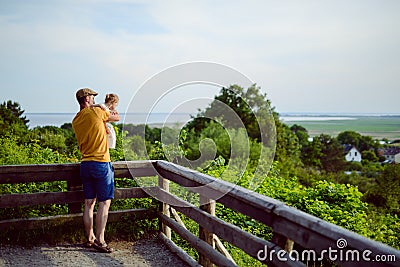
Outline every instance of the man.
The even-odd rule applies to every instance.
[[[107,222],[109,209],[111,201],[114,197],[114,171],[111,164],[105,125],[105,121],[112,122],[120,120],[119,114],[104,110],[99,107],[92,107],[95,103],[94,98],[98,93],[88,88],[83,88],[76,91],[76,97],[80,106],[80,110],[73,119],[72,124],[82,156],[80,167],[80,175],[82,180],[85,202],[83,218],[85,230],[88,239],[86,245],[89,247],[93,247],[100,251],[110,253],[114,250],[105,243],[104,234]],[[93,216],[96,199],[99,203],[96,218],[96,234],[94,234],[93,225]]]

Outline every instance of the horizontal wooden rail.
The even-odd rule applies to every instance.
[[[77,191],[57,192],[44,192],[36,193],[14,194],[6,194],[0,195],[0,208],[8,208],[24,206],[46,205],[55,204],[63,204],[78,203],[82,203],[84,197],[82,189]],[[114,195],[114,199],[142,198],[146,198],[151,197],[146,192],[146,190],[152,190],[150,186],[149,188],[119,188],[115,189]]]
[[[282,249],[275,244],[253,235],[245,231],[234,225],[228,223],[214,216],[213,216],[189,203],[184,201],[169,193],[161,189],[156,188],[157,192],[156,195],[159,200],[169,205],[178,211],[195,221],[201,226],[242,250],[257,260],[258,252],[266,247],[269,250],[277,251]],[[304,266],[304,263],[293,261],[286,253],[285,255],[281,255],[282,261],[279,261],[274,257],[272,263],[276,266]],[[264,262],[268,263],[267,258]]]
[[[45,205],[55,204],[59,204],[78,203],[78,202],[82,203],[83,195],[83,191],[82,190],[78,191],[58,192],[45,192],[35,193],[13,194],[8,194],[0,195],[0,208],[10,208],[26,206]]]
[[[197,262],[189,255],[178,246],[170,239],[165,236],[161,231],[159,234],[159,236],[168,248],[170,250],[174,253],[191,267],[201,267],[201,265]]]
[[[170,218],[159,212],[159,216],[162,222],[167,225],[187,241],[200,252],[209,257],[212,262],[218,266],[238,266],[221,254],[215,250],[205,242],[199,238],[194,235],[178,223]]]
[[[19,183],[42,182],[65,181],[69,181],[79,179],[79,164],[66,164],[64,165],[60,164],[54,165],[50,164],[48,165],[24,165],[20,166],[16,165],[10,166],[0,166],[0,184],[15,184]]]
[[[210,199],[213,199],[241,213],[259,221],[267,225],[271,225],[273,220],[273,211],[277,206],[286,205],[279,201],[246,189],[237,185],[220,180],[212,177],[168,162],[158,161],[156,165],[157,171],[160,175],[169,179],[195,193],[198,193]]]
[[[72,181],[76,180],[80,181],[79,169],[80,163],[71,163],[69,164],[40,164],[28,165],[14,165],[0,166],[0,184],[14,184],[19,183],[42,182],[65,181]],[[113,162],[113,165],[115,173],[115,177],[125,177],[129,178],[136,177],[155,176],[157,174],[153,165],[155,161],[133,161],[129,162]]]
[[[43,229],[49,226],[53,226],[71,224],[82,224],[82,213],[76,213],[78,214],[61,215],[42,217],[29,218],[4,220],[0,221],[0,231],[4,232],[12,230],[24,231],[28,230],[39,229]],[[153,219],[157,218],[157,209],[134,209],[114,211],[109,211],[108,222],[116,222],[121,221],[123,217],[126,218],[130,218],[131,220],[144,219]]]
[[[371,250],[370,258],[374,258],[377,255],[393,255],[398,261],[400,258],[400,251],[384,244],[367,238],[311,215],[286,205],[284,203],[241,187],[183,167],[172,163],[162,161],[158,161],[155,165],[158,173],[164,177],[184,186],[190,191],[200,194],[223,204],[223,205],[250,217],[272,228],[274,232],[282,235],[292,240],[296,243],[308,249],[312,249],[317,253],[327,250],[329,248],[336,249],[338,239],[345,239],[347,242],[346,250],[359,251]],[[359,265],[359,262],[342,260],[338,256],[335,262],[342,266],[354,266]],[[362,266],[374,266],[376,263],[372,261],[365,261]],[[384,262],[388,266],[397,266],[397,262]],[[175,200],[169,204],[177,210],[184,211],[175,206]],[[328,252],[323,255],[328,258]]]

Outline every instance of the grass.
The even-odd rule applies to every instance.
[[[354,131],[366,136],[371,136],[372,138],[380,140],[384,138],[392,141],[400,138],[400,116],[355,116],[350,120],[332,120],[310,121],[289,121],[285,123],[290,127],[295,124],[300,125],[307,129],[308,132],[311,137],[323,134],[327,134],[331,136],[336,136],[340,133],[346,131]]]

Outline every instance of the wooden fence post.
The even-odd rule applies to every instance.
[[[80,179],[79,178],[79,172],[77,178],[70,180],[67,181],[67,190],[70,191],[77,191],[82,190],[82,183]],[[68,205],[68,213],[71,214],[81,213],[82,211],[82,203],[71,203],[69,204]],[[82,201],[83,203],[83,200]]]
[[[294,243],[295,242],[282,235],[275,232],[272,237],[272,242],[276,244],[280,247],[282,248],[289,253],[293,250]]]
[[[162,189],[168,192],[169,192],[169,185],[170,181],[160,176],[158,178],[158,186]],[[168,239],[171,239],[171,228],[162,223],[161,224],[161,230],[165,235]],[[165,203],[162,203],[161,211],[165,216],[170,217],[170,214],[169,205]]]
[[[200,195],[200,209],[212,215],[213,216],[215,216],[215,201],[207,198]],[[209,232],[204,228],[200,226],[199,227],[199,238],[209,244],[215,249],[215,245],[214,234]],[[199,254],[199,264],[200,264],[205,267],[212,267],[213,263],[207,258],[200,253]]]

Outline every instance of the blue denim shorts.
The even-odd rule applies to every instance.
[[[100,202],[110,199],[114,199],[114,169],[111,162],[82,161],[80,165],[80,175],[82,180],[84,195],[85,199],[92,199],[96,198]]]

